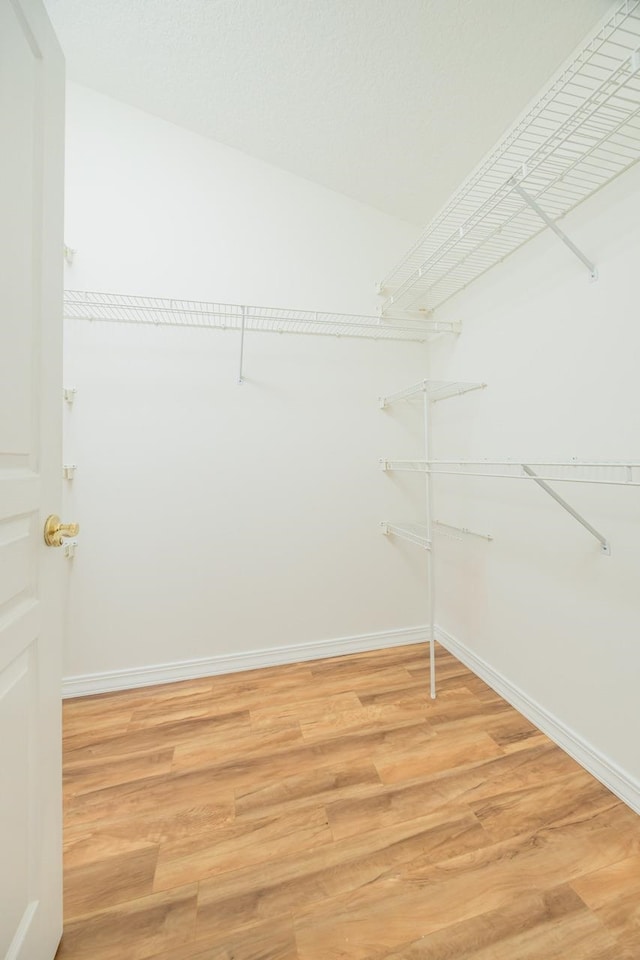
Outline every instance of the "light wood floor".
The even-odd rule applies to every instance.
[[[439,697],[427,699],[426,648],[413,646],[70,701],[65,704],[66,925],[58,960],[496,960],[638,960],[640,956],[640,819],[450,655],[439,649]]]

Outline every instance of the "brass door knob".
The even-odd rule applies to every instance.
[[[79,532],[80,527],[78,523],[73,523],[65,524],[61,522],[59,516],[55,515],[50,515],[45,522],[44,531],[44,540],[47,546],[56,547],[62,546],[64,538],[75,537]]]

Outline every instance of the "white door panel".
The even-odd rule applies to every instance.
[[[61,328],[64,77],[62,56],[39,0],[0,0],[0,341],[0,778],[0,957],[10,960],[52,960],[61,934],[61,822],[60,715],[61,580],[64,573],[62,551],[47,550],[43,542],[44,518],[59,509],[61,488]]]

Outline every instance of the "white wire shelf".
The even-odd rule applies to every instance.
[[[550,220],[554,222],[640,159],[640,0],[624,0],[591,37],[471,175],[380,286],[386,297],[382,314],[401,311],[429,313],[542,230],[545,224],[531,202]],[[588,267],[592,264],[567,242]]]
[[[421,547],[427,551],[431,549],[431,541],[428,536],[428,529],[426,525],[417,523],[393,523],[386,521],[381,521],[381,527],[383,534],[396,536],[401,538]]]
[[[464,394],[476,390],[483,389],[487,387],[485,383],[424,380],[393,394],[379,398],[380,407],[384,409],[394,403],[411,398],[419,394],[426,394],[431,401],[435,402]]]
[[[466,536],[485,540],[490,542],[494,539],[492,535],[474,531],[466,527],[461,527],[439,520],[434,520],[433,523],[442,531],[444,536],[460,541]]]
[[[537,461],[524,459],[520,461],[506,460],[502,461],[444,460],[381,460],[381,464],[384,471],[411,471],[429,473],[433,476],[441,475],[562,482],[615,485],[636,487],[640,486],[640,462],[596,461]],[[527,468],[535,468],[535,475],[527,472]]]
[[[208,302],[179,300],[98,292],[67,290],[64,296],[64,318],[124,323],[224,329],[366,338],[377,340],[395,340],[424,342],[439,334],[459,331],[459,324],[432,320],[395,320],[377,316],[343,314]]]

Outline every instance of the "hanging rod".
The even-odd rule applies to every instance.
[[[400,400],[409,399],[420,394],[426,394],[433,403],[486,387],[486,383],[451,381],[438,381],[425,379],[394,394],[379,398],[379,403],[381,410]]]
[[[640,159],[640,0],[624,0],[599,26],[464,183],[380,286],[385,299],[382,313],[422,311],[428,314],[544,229],[540,213],[552,224]]]
[[[459,332],[459,323],[427,319],[415,320],[399,320],[378,316],[344,314],[282,308],[181,300],[86,291],[66,290],[64,296],[64,318],[125,323],[239,330],[243,336],[246,331],[271,332],[365,338],[375,340],[392,340],[424,342],[439,334]]]

